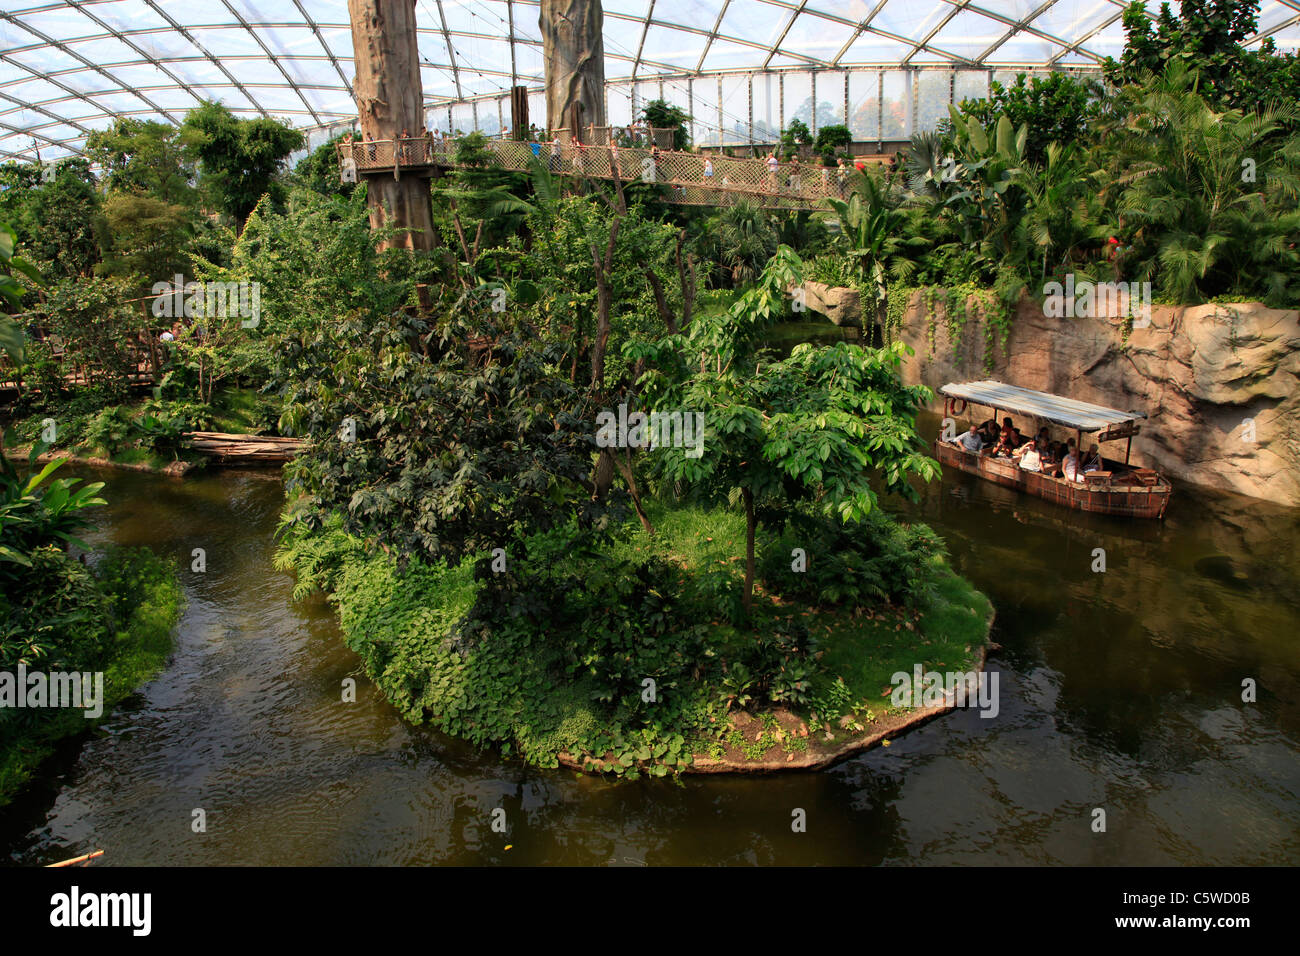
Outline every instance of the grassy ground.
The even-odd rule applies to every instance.
[[[818,730],[823,747],[899,722],[911,712],[890,705],[893,674],[910,673],[918,662],[925,670],[966,671],[973,669],[986,642],[993,607],[985,596],[944,565],[927,599],[911,610],[886,605],[869,608],[815,608],[782,600],[779,595],[765,595],[771,602],[764,613],[769,623],[784,615],[801,616],[819,645],[821,673],[813,679],[812,701],[803,707],[775,708],[753,715],[734,715],[721,744],[711,742],[700,752],[737,762],[772,756],[773,748],[788,754],[804,754],[808,748],[806,735]],[[646,508],[657,533],[653,537],[640,530],[622,548],[649,551],[689,568],[720,567],[741,578],[744,570],[745,522],[739,509],[668,508],[653,501]],[[743,632],[735,632],[734,640],[746,640]]]

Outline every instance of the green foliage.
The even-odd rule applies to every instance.
[[[323,196],[313,191],[295,190],[281,212],[264,202],[251,213],[237,240],[232,236],[230,277],[261,283],[262,322],[258,329],[273,336],[297,334],[318,324],[323,317],[360,309],[391,312],[410,296],[411,268],[401,256],[377,254],[375,245],[388,235],[384,230],[371,231],[364,187],[347,197]],[[215,263],[203,266],[215,270]]]
[[[107,192],[146,196],[162,204],[191,208],[197,205],[198,196],[192,183],[196,175],[195,163],[187,153],[180,128],[170,124],[119,116],[108,129],[92,131],[87,137],[85,151],[90,162],[101,169],[101,184]]]
[[[148,195],[129,192],[110,193],[103,203],[102,214],[95,224],[98,240],[105,259],[94,269],[97,275],[132,279],[141,295],[148,292],[156,281],[173,281],[174,276],[188,271],[190,246],[195,233],[195,211],[177,204],[170,204]]]
[[[785,312],[787,289],[802,282],[802,265],[792,251],[782,246],[759,280],[725,315],[700,316],[686,334],[625,348],[629,355],[648,358],[654,368],[642,378],[647,410],[699,412],[704,415],[704,454],[698,457],[685,448],[657,449],[654,465],[665,480],[694,484],[715,501],[726,499],[739,488],[749,517],[747,553],[753,553],[756,515],[771,501],[809,501],[821,512],[847,522],[860,521],[878,501],[870,479],[879,475],[886,490],[914,497],[911,478],[928,480],[938,474],[938,465],[923,454],[913,415],[929,397],[928,388],[903,386],[896,373],[905,347],[900,344],[877,350],[843,343],[821,348],[800,344],[785,361],[768,361],[756,350],[764,331]],[[752,578],[747,575],[746,610],[751,602]]]
[[[6,310],[20,306],[24,291],[14,274],[15,269],[35,284],[41,284],[41,277],[33,267],[20,257],[14,255],[16,237],[9,226],[0,223],[0,303]],[[15,366],[21,366],[25,360],[26,351],[22,325],[7,315],[0,312],[0,349]]]
[[[1235,109],[1250,113],[1300,106],[1300,57],[1293,52],[1278,56],[1273,39],[1267,36],[1256,48],[1244,45],[1257,33],[1259,0],[1183,0],[1176,16],[1168,4],[1163,4],[1153,26],[1141,2],[1131,2],[1122,14],[1127,43],[1119,62],[1109,58],[1104,65],[1108,82],[1117,86],[1145,83],[1150,76],[1164,73],[1172,66],[1196,71],[1201,79],[1199,91],[1213,109]],[[1284,125],[1290,133],[1300,129],[1300,122],[1289,117]]]
[[[834,166],[837,155],[847,155],[847,151],[852,142],[852,134],[846,125],[840,124],[834,124],[819,127],[813,149],[820,156],[826,166]]]
[[[874,174],[854,177],[852,194],[847,202],[834,198],[827,200],[839,219],[843,254],[854,264],[856,272],[853,283],[863,294],[863,308],[874,307],[879,322],[882,317],[890,280],[907,281],[916,266],[907,253],[916,247],[916,242],[907,236],[904,227],[906,216],[883,183]]]
[[[673,105],[662,99],[654,99],[646,102],[642,108],[639,119],[653,129],[672,129],[672,138],[671,149],[679,151],[689,150],[691,146],[689,127],[691,117],[681,108]]]
[[[314,528],[332,511],[345,512],[347,531],[375,538],[402,553],[454,558],[508,544],[523,528],[530,532],[565,523],[575,513],[596,524],[605,521],[605,505],[589,502],[583,492],[591,468],[593,411],[558,365],[561,347],[540,341],[534,328],[521,320],[505,327],[494,320],[486,287],[465,294],[438,326],[402,311],[381,317],[356,312],[285,341],[280,372],[286,399],[282,427],[313,440],[291,485],[307,491],[301,518]],[[346,418],[355,423],[356,441],[344,441],[340,434]]]
[[[82,544],[74,535],[89,525],[89,517],[83,513],[87,508],[106,503],[97,496],[104,482],[95,482],[76,489],[79,479],[50,478],[66,459],[57,459],[39,468],[36,460],[48,447],[38,442],[31,449],[29,459],[30,477],[22,478],[0,448],[0,583],[8,583],[20,569],[32,567],[31,555],[38,549],[51,546],[63,547],[68,543]]]
[[[304,135],[281,121],[268,118],[248,119],[236,118],[225,106],[215,102],[208,102],[190,111],[180,129],[188,158],[197,161],[200,174],[200,188],[208,195],[208,201],[238,225],[242,225],[264,195],[270,194],[275,203],[283,198],[283,189],[279,179],[286,158],[304,144]]]
[[[782,131],[780,138],[780,151],[783,158],[788,160],[798,154],[800,146],[808,146],[813,144],[813,137],[807,125],[801,119],[792,119],[786,129]]]
[[[945,549],[941,540],[926,525],[904,525],[876,509],[855,525],[843,525],[800,510],[793,510],[780,536],[764,547],[758,573],[765,588],[785,598],[816,606],[844,605],[851,608],[883,603],[911,607],[918,606],[930,597],[930,589],[938,577]],[[791,554],[794,548],[802,548],[807,557],[807,570],[793,571]]]
[[[1078,79],[1062,72],[1053,72],[1044,77],[1036,76],[1028,80],[1025,74],[1019,74],[1010,87],[993,80],[988,98],[963,101],[960,112],[986,127],[995,123],[999,116],[1006,116],[1014,128],[1024,126],[1027,130],[1025,155],[1029,162],[1040,164],[1046,161],[1048,146],[1053,143],[1063,147],[1086,144],[1093,123],[1101,111],[1102,90],[1095,81]]]
[[[471,559],[454,569],[413,560],[400,571],[395,560],[368,551],[339,533],[340,523],[332,523],[325,537],[305,536],[291,526],[277,563],[298,568],[310,579],[333,585],[345,637],[389,699],[408,719],[433,725],[482,746],[497,745],[539,766],[555,766],[560,751],[611,758],[615,772],[628,773],[638,763],[658,762],[665,767],[690,761],[685,735],[703,731],[711,708],[695,678],[712,653],[701,643],[705,627],[680,623],[691,618],[680,609],[681,570],[655,559],[622,561],[592,550],[589,537],[575,523],[527,538],[505,574],[478,574]],[[657,703],[642,700],[645,679],[655,680]]]
[[[1282,135],[1282,130],[1295,124],[1300,112],[1293,108],[1250,113],[1213,109],[1197,89],[1196,78],[1175,61],[1163,74],[1124,92],[1122,101],[1133,105],[1104,126],[1107,151],[1102,157],[1104,196],[1116,220],[1115,230],[1129,250],[1116,265],[1125,278],[1152,280],[1159,292],[1175,301],[1191,303],[1230,293],[1259,297],[1278,308],[1293,304],[1300,293],[1300,254],[1295,245],[1300,232],[1300,134]]]
[[[147,320],[139,302],[130,302],[138,288],[133,280],[116,277],[83,279],[63,279],[49,289],[42,324],[47,334],[47,339],[28,347],[37,355],[51,355],[57,347],[62,360],[62,372],[92,373],[107,396],[125,395],[131,373],[136,370],[141,339]]]
[[[0,606],[0,670],[11,671],[20,664],[32,669],[73,670],[102,658],[111,636],[109,628],[110,602],[97,586],[92,572],[58,547],[43,545],[28,549],[25,563],[17,566],[4,564],[5,586]],[[0,729],[5,724],[14,712],[0,708]]]
[[[292,179],[294,183],[311,190],[323,196],[349,196],[359,187],[359,183],[346,183],[341,180],[339,159],[337,145],[342,142],[343,136],[339,135],[319,145],[300,160],[293,168]]]
[[[181,613],[183,598],[174,566],[144,549],[110,549],[93,570],[56,547],[42,546],[31,553],[31,565],[20,568],[21,578],[11,587],[0,588],[0,669],[11,670],[20,662],[32,670],[103,673],[103,715],[161,669],[171,648],[171,632]],[[95,724],[80,709],[0,709],[0,805],[12,797],[28,780],[59,739],[83,733]]]
[[[859,277],[856,262],[843,253],[819,256],[813,261],[809,270],[808,278],[835,287],[849,287],[858,283]]]
[[[31,189],[28,232],[23,236],[25,252],[49,278],[70,281],[90,275],[101,254],[94,230],[94,223],[100,211],[100,200],[89,163],[78,157],[60,161],[51,179]]]
[[[779,238],[771,217],[765,210],[742,199],[714,214],[705,226],[700,248],[705,260],[716,263],[735,287],[740,288],[754,281],[778,248]]]

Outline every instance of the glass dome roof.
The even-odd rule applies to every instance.
[[[774,111],[771,81],[751,79],[751,74],[781,74],[779,118],[810,89],[818,101],[827,82],[843,84],[844,115],[852,113],[850,75],[884,90],[886,76],[934,70],[980,72],[1049,68],[1091,69],[1123,49],[1121,0],[603,0],[606,76],[612,123],[634,112],[637,100],[662,94],[706,118],[698,124],[732,128],[747,110],[751,137],[756,109],[770,122]],[[351,96],[352,44],[346,0],[56,0],[0,0],[0,158],[54,158],[79,150],[89,132],[106,127],[121,115],[176,123],[202,100],[217,99],[239,116],[275,116],[322,136],[356,116]],[[446,116],[446,126],[496,127],[512,84],[542,89],[544,69],[537,0],[416,0],[424,93],[431,116]],[[1254,44],[1271,35],[1281,50],[1300,47],[1300,0],[1263,0]]]

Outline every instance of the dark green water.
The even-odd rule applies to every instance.
[[[168,669],[93,734],[64,748],[32,791],[0,813],[0,843],[11,863],[42,864],[103,847],[106,864],[803,864],[1296,864],[1300,854],[1300,513],[1241,498],[1178,491],[1165,522],[1132,523],[1081,516],[949,471],[913,511],[947,537],[958,569],[991,595],[997,607],[1001,711],[992,721],[963,710],[824,773],[623,783],[525,767],[403,723],[366,683],[324,603],[292,604],[292,579],[269,568],[282,486],[267,478],[230,471],[179,481],[112,471],[103,475],[111,503],[93,540],[148,545],[189,567],[192,548],[206,549],[207,573],[183,575],[189,602]],[[1241,681],[1249,676],[1260,684],[1259,703],[1241,703]],[[358,677],[358,703],[340,703],[341,681]],[[493,833],[490,812],[504,808],[511,831]],[[1090,830],[1095,807],[1107,810],[1107,833]],[[1092,573],[1093,548],[1106,549],[1107,572]],[[207,833],[191,832],[193,809],[206,810]],[[807,833],[790,832],[795,808],[807,812]]]

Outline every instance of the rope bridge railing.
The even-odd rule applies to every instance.
[[[544,163],[553,174],[613,180],[616,176],[625,183],[640,182],[665,186],[664,199],[675,203],[714,206],[733,205],[742,199],[769,208],[812,209],[828,198],[846,198],[852,167],[825,167],[796,163],[773,163],[766,159],[742,159],[718,155],[647,148],[493,140],[486,144],[500,168],[525,172],[534,158]],[[404,171],[417,172],[435,167],[455,167],[456,141],[439,137],[413,137],[404,139],[342,143],[337,146],[344,181],[355,181],[357,176],[392,173],[396,179]]]

